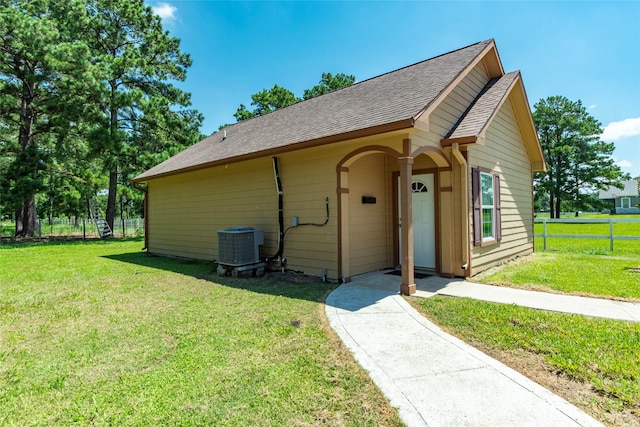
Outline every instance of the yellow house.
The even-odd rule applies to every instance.
[[[234,226],[250,226],[264,230],[263,257],[277,255],[286,268],[339,281],[349,281],[352,276],[381,269],[402,266],[401,293],[414,293],[414,269],[427,269],[444,276],[470,276],[496,264],[533,251],[533,172],[546,169],[520,73],[505,73],[493,40],[486,40],[231,126],[214,134],[133,179],[135,183],[146,183],[146,247],[150,253],[210,260],[218,259],[218,230]]]

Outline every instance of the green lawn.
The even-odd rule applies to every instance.
[[[430,319],[455,335],[548,386],[557,384],[557,378],[568,378],[567,382],[555,391],[609,425],[640,425],[640,324],[559,313],[553,313],[521,307],[456,298],[437,297],[412,302]],[[592,239],[549,239],[549,250],[541,251],[542,238],[536,238],[536,253],[488,272],[475,279],[484,283],[591,296],[640,301],[640,241],[616,241],[613,254],[608,249],[609,241]],[[548,232],[567,234],[609,234],[609,224],[549,224]],[[640,224],[622,223],[615,226],[617,235],[640,235]],[[536,224],[536,232],[541,232],[542,224]]]
[[[605,239],[547,238],[547,250],[543,250],[543,237],[536,237],[535,242],[536,254],[520,262],[508,264],[492,274],[483,276],[480,280],[484,283],[519,286],[570,293],[629,299],[640,299],[640,240],[614,240],[614,251],[610,251],[610,241]],[[551,234],[574,234],[609,235],[609,224],[578,224],[548,223],[547,232]],[[614,236],[640,236],[640,223],[615,223],[614,228]],[[618,215],[584,214],[577,219],[640,219],[640,215]],[[542,233],[543,224],[535,223],[535,233]]]
[[[209,263],[150,257],[140,251],[142,240],[107,241],[87,243],[0,245],[0,425],[274,425],[401,425],[396,412],[327,326],[322,302],[332,286],[320,283],[294,284],[273,279],[234,280],[215,276]]]
[[[608,256],[568,253],[539,252],[516,262],[507,264],[491,274],[482,276],[479,280],[483,283],[559,291],[560,292],[640,300],[640,258],[631,256]]]
[[[425,299],[410,299],[425,315],[447,330],[468,342],[490,352],[496,351],[505,352],[521,359],[527,354],[534,359],[542,358],[548,371],[558,376],[565,376],[577,383],[575,388],[583,388],[579,384],[586,384],[595,391],[594,398],[587,399],[567,391],[570,400],[589,411],[598,418],[605,420],[618,417],[618,421],[611,424],[624,425],[640,423],[640,324],[543,311],[510,305],[490,303],[468,299],[440,297]]]
[[[39,235],[36,231],[36,236],[44,238],[57,237],[68,237],[81,238],[85,236],[88,238],[98,238],[98,231],[94,223],[88,219],[80,219],[77,224],[70,220],[66,220],[54,219],[53,225],[49,225],[47,220],[43,218],[40,222],[40,229]],[[124,231],[122,227],[122,221],[116,217],[113,231],[117,237],[140,237],[144,235],[144,219],[139,218],[135,219],[126,219]],[[15,231],[15,222],[6,220],[0,222],[0,237],[9,238],[13,238]]]
[[[614,240],[614,250],[610,252],[610,241],[606,239],[560,238],[547,238],[547,251],[607,255],[619,255],[640,256],[640,240]],[[610,233],[610,223],[577,224],[563,223],[547,223],[547,234],[599,235],[608,237]],[[640,223],[623,222],[614,224],[614,236],[640,236]],[[570,216],[563,216],[562,219],[578,220],[585,219],[597,219],[610,220],[633,219],[640,220],[640,215],[616,215],[594,214],[582,214],[577,218]],[[535,251],[542,251],[544,247],[543,237],[535,237]],[[543,223],[534,223],[535,234],[543,234]],[[538,214],[537,218],[548,218],[548,214]]]

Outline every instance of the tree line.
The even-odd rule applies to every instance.
[[[112,229],[117,211],[142,212],[143,195],[131,187],[129,179],[205,137],[199,130],[204,117],[191,106],[190,94],[176,87],[172,82],[184,81],[191,62],[190,56],[180,50],[180,41],[163,29],[161,19],[141,0],[0,0],[0,216],[9,216],[15,220],[15,236],[34,236],[37,216],[83,216],[87,211],[87,200],[106,190],[106,219]],[[251,109],[241,104],[234,116],[237,121],[245,120],[351,84],[356,80],[352,75],[323,73],[319,84],[304,91],[302,99],[278,85],[252,95]]]
[[[176,87],[172,82],[184,81],[191,62],[190,56],[180,50],[180,41],[163,29],[160,18],[141,0],[0,0],[0,215],[8,215],[15,219],[15,236],[33,236],[38,210],[52,216],[84,216],[87,200],[106,188],[106,220],[112,228],[118,208],[123,212],[125,205],[141,212],[143,194],[131,188],[129,179],[205,137],[199,130],[204,117],[191,106],[190,94]],[[552,96],[535,104],[533,113],[548,170],[535,176],[535,201],[538,209],[548,208],[554,218],[563,210],[584,210],[602,207],[596,192],[611,185],[622,187],[621,181],[628,178],[612,160],[613,144],[601,140],[602,125],[589,114],[581,103],[559,96]],[[251,95],[251,109],[241,103],[234,115],[237,121],[246,120],[355,83],[354,75],[323,73],[319,84],[305,90],[301,98],[278,84]]]
[[[77,216],[86,212],[86,201],[99,190],[107,188],[106,218],[112,229],[118,203],[139,204],[143,195],[131,190],[128,179],[174,154],[202,138],[200,127],[203,115],[191,107],[190,94],[177,88],[171,82],[184,80],[192,59],[180,50],[180,42],[163,30],[160,18],[141,0],[2,0],[0,6],[0,212],[16,219],[15,236],[33,236],[37,215],[36,206],[49,208],[49,215]]]
[[[533,116],[548,170],[543,173],[537,173],[534,178],[535,204],[537,210],[549,210],[551,218],[559,218],[562,211],[598,210],[604,207],[603,202],[598,199],[598,190],[605,190],[611,186],[623,188],[622,181],[630,179],[629,174],[623,173],[612,157],[615,148],[614,144],[600,139],[603,132],[601,124],[589,113],[580,100],[572,101],[562,96],[551,96],[538,102],[534,106]]]

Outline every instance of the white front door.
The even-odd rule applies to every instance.
[[[436,268],[435,255],[435,239],[434,174],[425,174],[423,175],[414,175],[412,178],[412,198],[413,220],[414,252],[414,263],[415,267],[431,268]],[[400,244],[400,251],[402,246],[399,238]]]

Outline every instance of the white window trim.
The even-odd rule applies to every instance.
[[[482,222],[481,227],[482,238],[482,242],[495,241],[496,239],[496,218],[495,195],[495,181],[494,176],[490,173],[480,171],[480,192],[481,208],[480,217]],[[483,199],[482,182],[483,176],[487,176],[491,178],[491,186],[492,194],[494,194],[493,199],[490,204],[485,204]],[[491,236],[484,236],[484,211],[489,209],[492,211],[491,232]]]
[[[631,208],[631,198],[629,197],[621,197],[621,208],[626,209]],[[627,202],[627,206],[625,206],[625,201]]]

